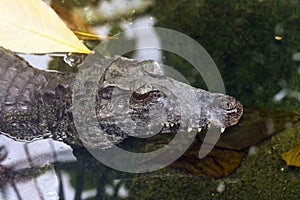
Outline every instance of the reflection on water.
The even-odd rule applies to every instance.
[[[105,195],[113,197],[119,196],[124,198],[128,196],[128,192],[125,185],[119,180],[115,179],[111,179],[112,183],[109,182],[101,172],[102,165],[97,163],[87,152],[75,151],[79,154],[83,154],[79,158],[75,158],[71,148],[63,143],[57,142],[50,140],[41,140],[26,144],[14,141],[1,135],[1,145],[0,182],[1,191],[0,194],[1,199],[59,199],[87,199],[93,197],[100,197]],[[97,170],[98,172],[93,172],[90,170]],[[85,162],[89,167],[85,166]],[[86,183],[89,187],[85,186]]]
[[[30,143],[25,143],[17,142],[1,135],[0,145],[2,148],[1,155],[4,155],[1,160],[1,191],[2,199],[38,199],[42,198],[47,199],[54,199],[57,197],[58,185],[58,180],[52,163],[57,162],[67,162],[76,160],[72,153],[72,151],[70,147],[61,143],[50,140],[41,140]]]

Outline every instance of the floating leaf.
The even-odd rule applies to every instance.
[[[92,53],[91,52],[63,22],[53,10],[45,3],[41,0],[1,0],[0,3],[0,45],[15,52],[28,53],[40,53],[63,52]]]
[[[299,140],[299,144],[294,148],[288,151],[281,154],[282,159],[286,162],[288,166],[295,166],[300,167],[300,142]]]
[[[64,22],[68,27],[69,29],[78,31],[90,33],[94,32],[93,27],[89,25],[89,23],[82,17],[80,17],[74,13],[72,9],[67,7],[66,5],[62,5],[60,1],[51,1],[50,7],[51,5],[51,7]]]

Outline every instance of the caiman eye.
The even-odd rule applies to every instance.
[[[135,100],[139,101],[144,100],[148,98],[150,94],[149,92],[141,94],[142,93],[138,93],[134,91],[132,94],[132,98]]]

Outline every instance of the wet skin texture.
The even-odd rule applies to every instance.
[[[211,93],[204,90],[198,89],[164,76],[160,70],[159,65],[153,61],[140,61],[120,57],[112,59],[99,59],[99,64],[104,63],[105,71],[101,79],[95,101],[95,107],[99,126],[113,143],[118,143],[128,137],[127,133],[121,130],[120,126],[124,125],[124,121],[119,120],[114,103],[129,95],[128,107],[129,107],[128,117],[140,127],[146,127],[150,129],[158,125],[151,121],[150,109],[161,108],[166,114],[166,119],[161,122],[162,126],[159,132],[177,131],[181,127],[187,131],[205,129],[211,126],[222,129],[236,124],[242,115],[244,107],[233,97],[222,94]],[[51,138],[65,142],[73,146],[83,146],[73,121],[73,115],[71,110],[72,102],[72,86],[76,73],[64,73],[48,72],[36,69],[31,66],[25,61],[9,51],[0,48],[0,129],[1,133],[18,140],[30,141],[42,138]],[[174,90],[192,92],[195,96],[200,109],[192,113],[184,112],[185,108],[190,108],[194,102],[183,104],[173,93],[168,90],[163,91],[151,84],[145,85],[140,85],[135,88],[122,83],[124,78],[138,77],[142,75],[153,78],[151,80],[159,79],[160,83],[171,82]],[[95,146],[95,142],[91,140],[91,144]]]

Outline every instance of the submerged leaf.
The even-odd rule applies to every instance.
[[[185,170],[196,176],[211,178],[220,178],[228,175],[236,169],[240,164],[245,153],[241,151],[237,151],[215,147],[213,149],[205,158],[199,159],[199,151],[201,144],[200,142],[195,142],[178,160],[171,164],[171,168],[172,167]]]
[[[51,7],[58,15],[64,22],[68,27],[69,29],[83,32],[92,33],[94,32],[93,27],[89,25],[89,23],[82,17],[80,17],[73,12],[73,10],[63,5],[62,5],[60,1],[51,1],[50,7],[51,5]]]
[[[218,141],[216,145],[219,147],[238,150],[254,145],[278,132],[290,127],[296,122],[300,120],[300,114],[298,113],[289,112],[263,109],[252,107],[245,107],[243,116],[238,124],[232,127],[227,128]],[[205,135],[203,134],[198,135],[203,138]]]
[[[300,142],[299,140],[299,144],[294,148],[288,151],[281,154],[282,159],[285,161],[288,166],[295,166],[300,167]]]
[[[79,17],[75,14],[69,9],[63,6],[58,3],[52,1],[51,3],[51,7],[58,15],[64,22],[68,27],[70,29],[75,33],[77,37],[83,40],[100,40],[99,36],[95,34],[94,33],[93,27],[88,24],[83,18]]]
[[[75,35],[49,6],[41,0],[1,0],[0,3],[0,45],[15,52],[28,53],[40,53],[63,52],[92,53]]]
[[[52,9],[54,10],[65,23],[76,35],[79,38],[83,40],[94,40],[113,39],[117,39],[112,37],[106,36],[101,36],[97,34],[96,34],[94,29],[88,22],[85,18],[81,17],[79,17],[73,9],[67,8],[59,3],[60,2],[53,2],[52,0],[51,5]]]

